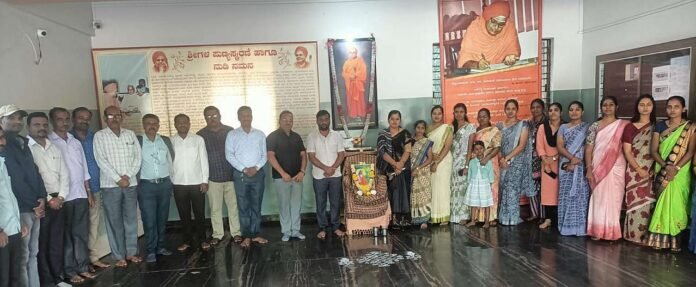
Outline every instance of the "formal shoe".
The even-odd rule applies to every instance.
[[[156,254],[148,254],[145,261],[148,263],[153,263],[157,261]]]
[[[288,242],[290,240],[290,236],[285,234],[284,234],[281,239],[283,242]]]
[[[172,252],[164,248],[162,248],[156,253],[159,255],[168,256],[173,254]]]
[[[303,240],[307,237],[306,236],[298,232],[294,234],[293,237],[295,237],[301,240]]]

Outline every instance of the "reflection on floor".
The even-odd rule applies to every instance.
[[[589,286],[696,286],[696,256],[686,250],[679,254],[655,251],[623,242],[593,242],[587,238],[562,237],[554,230],[540,231],[534,224],[525,223],[516,227],[499,227],[486,230],[479,228],[472,229],[457,225],[432,227],[428,230],[391,231],[387,237],[364,237],[315,239],[317,228],[309,223],[302,227],[307,240],[284,242],[280,241],[280,227],[276,224],[264,225],[262,234],[271,241],[265,246],[256,245],[245,251],[228,239],[208,252],[192,251],[159,258],[159,263],[132,265],[125,269],[110,268],[99,272],[98,279],[81,286],[342,286]],[[169,240],[172,251],[180,242],[180,236],[174,231],[169,231]]]

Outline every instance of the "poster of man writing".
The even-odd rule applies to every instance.
[[[333,123],[334,129],[364,129],[368,127],[375,127],[377,123],[377,99],[375,75],[375,53],[374,38],[365,38],[350,40],[336,40],[332,39],[328,42],[330,62],[332,101]]]
[[[440,35],[443,99],[445,110],[451,110],[455,104],[462,102],[467,104],[470,117],[475,115],[479,109],[485,107],[491,110],[492,120],[496,121],[504,118],[503,103],[508,99],[517,99],[522,106],[528,105],[532,100],[540,97],[540,48],[541,0],[439,0]],[[528,116],[529,110],[520,109],[521,117]]]

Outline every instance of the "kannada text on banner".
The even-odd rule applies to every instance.
[[[205,126],[203,111],[206,106],[213,105],[220,109],[223,124],[238,127],[236,112],[240,106],[246,105],[252,108],[254,116],[253,126],[268,134],[277,128],[278,115],[285,109],[294,113],[294,130],[304,136],[316,128],[315,115],[319,108],[318,77],[316,59],[317,47],[316,42],[297,43],[164,47],[94,50],[95,77],[100,111],[110,105],[118,105],[125,115],[124,127],[142,133],[141,119],[144,114],[151,113],[160,116],[160,134],[171,135],[176,133],[173,124],[174,117],[179,114],[187,114],[191,120],[191,132],[196,132]]]

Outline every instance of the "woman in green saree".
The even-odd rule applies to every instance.
[[[655,171],[656,175],[653,186],[658,197],[656,207],[653,213],[649,227],[648,245],[656,249],[664,249],[668,248],[675,252],[681,251],[680,233],[688,226],[688,208],[691,183],[691,161],[694,150],[694,138],[693,133],[696,126],[684,118],[685,104],[684,98],[679,96],[671,96],[667,102],[667,110],[668,120],[657,123],[653,133],[651,145],[651,153],[656,163]]]

